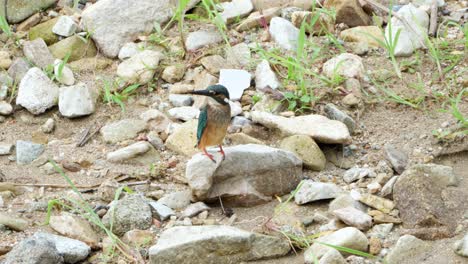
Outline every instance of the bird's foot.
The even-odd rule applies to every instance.
[[[219,145],[220,150],[218,152],[222,154],[222,159],[224,162],[225,158],[225,153],[221,145]]]
[[[203,155],[207,156],[209,159],[215,163],[216,163],[216,160],[215,160],[213,155],[208,153],[205,148],[204,151]]]

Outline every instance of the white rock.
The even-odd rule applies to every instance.
[[[225,51],[226,55],[226,60],[228,61],[229,65],[237,65],[243,67],[247,66],[250,63],[251,59],[251,52],[249,47],[245,42],[244,44],[243,42],[231,47],[227,47]]]
[[[220,72],[219,84],[223,85],[228,89],[231,101],[235,101],[240,100],[245,89],[251,86],[250,85],[251,79],[252,77],[250,73],[244,70],[230,69],[221,69]]]
[[[332,249],[331,249],[320,258],[319,263],[320,264],[344,264],[348,263],[346,261],[338,250]],[[306,261],[306,264],[313,264],[311,263],[307,263]]]
[[[48,118],[46,121],[41,127],[42,132],[46,133],[50,133],[54,130],[55,126],[55,120],[52,118]]]
[[[146,122],[142,120],[132,119],[124,119],[119,121],[108,124],[101,128],[100,132],[106,142],[111,143],[116,143],[124,140],[131,139],[137,136],[138,133],[146,129]]]
[[[367,252],[368,245],[369,243],[366,235],[354,227],[347,227],[338,230],[328,235],[322,236],[316,240],[318,241],[336,246],[346,247],[352,249]],[[318,258],[320,258],[330,250],[330,247],[316,243],[315,243],[304,252],[306,263],[313,263],[312,256],[314,255]]]
[[[12,144],[0,143],[0,156],[4,155],[8,155],[12,153],[14,145]]]
[[[432,6],[432,0],[412,0],[411,3],[417,7],[424,6]],[[437,0],[437,3],[438,7],[441,7],[445,5],[445,1],[443,0]]]
[[[184,190],[180,191],[177,191],[166,194],[157,201],[157,203],[158,203],[168,206],[168,207],[176,210],[178,209],[182,209],[186,207],[190,204],[191,196],[191,192],[188,190]]]
[[[135,43],[134,42],[130,42],[125,44],[124,45],[120,50],[118,56],[118,57],[120,60],[124,60],[129,58],[133,56],[142,51],[139,46]]]
[[[396,182],[398,178],[398,176],[393,176],[382,188],[380,194],[383,197],[389,196],[393,191],[393,187]]]
[[[342,191],[338,186],[332,183],[315,182],[311,180],[303,180],[300,185],[300,189],[296,193],[294,197],[297,204],[303,204],[319,200],[336,198]]]
[[[177,107],[186,106],[191,106],[193,103],[193,97],[189,95],[177,94],[170,94],[169,96],[169,100],[173,106]]]
[[[455,253],[459,255],[464,257],[468,257],[468,232],[461,240],[457,241],[454,245],[454,249]]]
[[[343,53],[327,61],[323,66],[323,72],[327,77],[332,78],[338,75],[347,78],[356,78],[360,79],[364,77],[365,70],[362,62],[362,58],[356,55],[349,53]]]
[[[122,46],[126,43],[133,41],[139,36],[148,34],[154,29],[154,23],[163,23],[169,20],[173,16],[174,1],[168,0],[141,0],[137,1],[119,0],[101,0],[83,10],[81,21],[84,29],[92,33],[91,37],[104,55],[112,58],[117,56]]]
[[[59,110],[62,115],[66,117],[72,118],[89,115],[95,112],[95,98],[93,93],[91,89],[84,83],[78,83],[77,85],[71,86],[65,86],[60,88],[59,105]]]
[[[91,248],[85,243],[81,241],[62,236],[41,232],[36,232],[33,236],[38,239],[45,239],[53,242],[58,252],[64,259],[65,263],[76,263],[81,261],[85,259],[91,253]]]
[[[215,29],[211,31],[207,31],[201,30],[189,33],[186,39],[185,43],[187,50],[192,51],[194,51],[205,46],[218,43],[223,41],[223,38],[219,32]]]
[[[191,263],[197,264],[208,263],[237,263],[266,258],[272,258],[282,256],[288,253],[290,249],[288,242],[280,238],[252,233],[234,227],[226,226],[179,226],[166,229],[161,235],[156,245],[152,246],[149,250],[149,254],[150,264],[186,263],[189,258]]]
[[[242,112],[242,107],[239,101],[235,102],[229,101],[230,106],[231,110],[231,117],[234,117],[241,114]]]
[[[369,168],[362,168],[354,167],[356,168],[352,168],[346,171],[343,176],[343,180],[348,183],[350,183],[356,181],[365,177],[376,177],[376,174],[373,169]]]
[[[366,186],[370,193],[373,194],[377,193],[382,187],[378,182],[373,182],[371,183]]]
[[[60,17],[59,17],[56,23],[52,28],[52,32],[56,34],[64,37],[68,37],[72,35],[76,32],[77,28],[77,25],[71,16],[62,16]]]
[[[44,112],[48,109],[58,104],[59,90],[58,86],[51,81],[39,68],[35,67],[28,70],[28,71],[19,84],[18,93],[16,100],[16,104],[24,107],[30,112],[36,115],[40,114]]]
[[[164,221],[168,219],[171,216],[175,215],[175,212],[169,207],[161,203],[155,202],[149,202],[149,204],[157,215],[158,216],[160,221]]]
[[[395,17],[391,18],[391,33],[389,25],[385,28],[385,36],[389,39],[396,41],[396,34],[401,29],[394,52],[396,56],[410,56],[413,52],[415,50],[423,47],[428,30],[429,22],[429,17],[427,13],[411,4],[409,4],[404,6],[396,13],[401,17],[405,19],[408,23],[410,28],[407,28],[400,20]]]
[[[201,202],[198,202],[191,204],[182,212],[181,217],[182,218],[189,217],[193,217],[204,211],[206,211],[210,210],[210,206],[209,208],[205,203]]]
[[[137,156],[143,154],[147,152],[152,148],[151,144],[146,141],[140,141],[138,142],[128,146],[109,153],[107,155],[107,160],[111,162],[118,163],[123,161],[128,160]]]
[[[62,60],[56,59],[54,63],[54,73],[56,77],[57,75],[57,80],[61,83],[69,86],[74,84],[75,83],[75,79],[72,71],[69,67],[65,65],[61,66],[62,62],[63,64]],[[62,68],[61,73],[60,75],[60,68]]]
[[[0,84],[0,100],[5,100],[8,94],[8,85],[4,84]]]
[[[277,17],[273,17],[270,23],[269,31],[274,41],[282,48],[288,50],[294,51],[297,49],[297,45],[299,36],[299,30],[289,21],[283,18]]]
[[[189,121],[189,120],[197,118],[200,112],[201,111],[197,108],[189,106],[183,106],[181,107],[176,107],[169,110],[168,113],[171,117],[185,121]]]
[[[261,60],[263,61],[259,64],[258,64],[256,69],[255,76],[256,88],[259,89],[263,89],[267,87],[271,88],[272,89],[276,89],[280,87],[281,85],[276,75],[272,69],[271,68],[268,61],[266,60]]]
[[[117,69],[117,75],[129,83],[137,83],[142,85],[148,83],[152,78],[159,63],[159,62],[163,55],[159,52],[150,50],[145,50],[141,52],[134,55],[130,58],[120,63]]]
[[[10,115],[13,111],[13,107],[8,103],[4,101],[0,101],[0,115]]]
[[[288,118],[271,114],[272,113],[265,112],[253,111],[251,114],[252,121],[259,123],[269,128],[277,128],[287,135],[309,135],[315,140],[319,142],[331,144],[339,144],[351,142],[351,138],[348,129],[344,123],[335,120],[331,120],[321,115],[308,115]]]
[[[27,59],[38,67],[45,68],[50,65],[54,63],[54,58],[49,50],[45,42],[42,38],[38,38],[32,41],[28,41],[24,42],[23,47],[23,53]]]
[[[399,238],[395,246],[391,250],[385,259],[389,264],[395,264],[402,263],[410,258],[414,258],[431,250],[431,246],[428,245],[428,243],[415,237],[411,235],[404,235]]]
[[[252,0],[233,0],[230,2],[224,2],[220,4],[220,5],[223,10],[224,11],[219,14],[225,23],[229,23],[233,22],[238,18],[244,17],[245,16],[249,14],[253,9],[253,5],[251,1]]]
[[[348,207],[336,210],[333,212],[335,216],[348,225],[353,226],[361,230],[368,230],[372,225],[372,217],[365,213],[353,207]]]

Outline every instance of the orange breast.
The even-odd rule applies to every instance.
[[[217,124],[213,122],[208,122],[208,123],[202,135],[200,142],[198,146],[199,150],[210,146],[221,145],[226,134],[227,129],[228,125],[224,124]]]

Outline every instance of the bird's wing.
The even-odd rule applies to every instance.
[[[208,113],[206,105],[203,109],[201,109],[199,116],[197,134],[197,146],[200,141],[204,131],[207,125]]]

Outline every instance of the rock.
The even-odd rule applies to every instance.
[[[220,72],[219,84],[220,84],[226,87],[228,91],[230,96],[230,100],[235,101],[239,101],[242,96],[244,90],[250,87],[251,79],[252,77],[250,73],[244,70],[228,69],[221,69]]]
[[[321,264],[344,264],[348,263],[346,261],[338,250],[334,249],[330,249],[321,257],[318,263]],[[314,262],[312,262],[310,263],[311,264]],[[310,264],[309,263],[306,262],[308,264]]]
[[[148,83],[153,77],[155,70],[163,56],[160,52],[149,50],[145,50],[141,52],[136,54],[127,60],[120,63],[117,69],[117,75],[121,78],[129,83],[137,83],[141,85]]]
[[[295,136],[290,136],[284,139],[280,142],[280,148],[290,151],[297,155],[303,162],[305,166],[313,170],[320,171],[324,169],[325,167],[326,160],[324,155],[317,144],[315,142],[310,136],[302,135],[293,135]]]
[[[179,262],[190,263],[194,264],[199,263],[238,263],[246,261],[283,256],[289,252],[290,248],[288,242],[279,238],[247,232],[240,229],[228,226],[181,226],[170,228],[164,231],[161,235],[156,245],[152,246],[149,250],[149,258],[151,264]]]
[[[359,105],[360,101],[361,101],[360,98],[353,93],[351,93],[342,98],[342,102],[345,106],[349,107],[353,107]]]
[[[145,141],[141,141],[139,142],[138,142],[128,146],[109,153],[107,155],[107,160],[111,162],[118,163],[125,161],[147,152],[152,148],[151,144]]]
[[[201,154],[197,154],[187,163],[186,174],[186,178],[194,196],[200,200],[207,200],[218,199],[219,196],[223,198],[223,204],[233,204],[241,206],[246,206],[258,204],[271,200],[272,195],[282,195],[288,193],[296,187],[302,177],[302,162],[291,152],[260,145],[249,144],[247,145],[241,145],[225,148],[226,158],[221,162],[220,154],[213,154],[218,162],[214,163]]]
[[[9,23],[17,23],[22,21],[37,12],[41,10],[45,10],[56,2],[55,0],[46,0],[28,1],[16,0],[6,1],[7,19]]]
[[[28,264],[39,264],[50,263],[59,264],[64,263],[64,259],[60,254],[56,246],[52,241],[44,239],[39,239],[33,236],[23,240],[19,243],[7,254],[3,263],[6,264],[27,263]]]
[[[55,127],[55,120],[52,118],[48,118],[45,123],[41,126],[41,131],[45,133],[52,133]]]
[[[345,227],[334,232],[328,235],[322,236],[317,239],[317,241],[328,244],[336,246],[345,247],[356,250],[367,252],[368,244],[368,240],[366,236],[360,231],[354,227]],[[316,243],[315,243],[304,252],[306,263],[313,263],[313,256],[320,258],[328,252],[332,248]]]
[[[305,28],[305,31],[310,34],[319,36],[334,32],[334,21],[332,16],[324,12],[320,11],[313,12],[307,11],[296,11],[292,13],[291,19],[292,23],[295,27],[300,28],[304,21],[309,26]]]
[[[241,32],[249,30],[253,28],[262,26],[262,21],[265,21],[265,23],[269,23],[273,17],[277,16],[279,14],[280,8],[278,7],[274,7],[263,10],[262,13],[258,11],[250,14],[247,18],[240,22],[240,24],[236,27],[236,31]]]
[[[82,14],[82,23],[84,28],[93,33],[91,37],[96,43],[100,50],[105,56],[113,58],[117,56],[121,48],[124,44],[135,40],[138,36],[149,34],[153,29],[154,23],[163,23],[169,20],[173,14],[172,10],[173,6],[170,0],[151,1],[153,0],[133,1],[129,2],[125,0],[100,0],[99,2],[85,9]]]
[[[119,52],[118,57],[120,60],[124,60],[129,58],[133,56],[142,51],[138,44],[137,44],[133,42],[129,42],[129,43],[124,44],[121,48]]]
[[[223,10],[220,14],[221,17],[225,23],[229,24],[234,22],[238,19],[246,16],[253,10],[253,6],[251,0],[233,0],[230,2],[226,2],[220,3],[220,5]]]
[[[154,239],[154,233],[149,230],[138,230],[137,229],[126,232],[122,238],[122,241],[128,245],[129,245],[136,248],[141,248],[148,245],[153,243]]]
[[[179,154],[183,155],[190,156],[194,154],[198,151],[195,147],[197,143],[197,138],[196,134],[198,121],[194,119],[183,124],[179,127],[175,129],[173,133],[167,138],[166,143],[167,148]]]
[[[253,121],[261,124],[269,128],[277,128],[287,135],[309,135],[315,140],[322,143],[335,144],[349,143],[351,139],[349,132],[345,124],[338,121],[332,120],[320,115],[307,115],[288,118],[274,115],[266,112],[251,111],[251,117]]]
[[[460,178],[456,175],[451,167],[434,164],[419,164],[410,167],[399,176],[393,188],[393,197],[403,223],[406,228],[431,227],[448,227],[451,232],[455,231],[458,221],[462,220],[462,215],[468,208],[466,201],[468,199],[467,194],[462,192],[463,187],[455,188],[459,185]]]
[[[344,40],[344,41],[362,43],[366,43],[370,47],[376,48],[380,46],[379,40],[385,44],[384,36],[381,29],[376,26],[359,26],[348,29],[344,30],[340,33],[340,38]]]
[[[13,111],[13,107],[8,103],[4,101],[0,101],[0,115],[10,115]]]
[[[365,213],[353,207],[348,207],[344,208],[333,211],[333,214],[339,219],[348,225],[355,227],[361,230],[368,230],[371,226],[372,228],[372,217]]]
[[[48,47],[50,51],[54,57],[63,60],[69,53],[68,63],[73,62],[85,58],[92,57],[96,57],[97,53],[97,49],[94,43],[91,39],[85,40],[76,34],[72,36],[64,39]],[[96,65],[96,59],[95,62]]]
[[[390,264],[396,264],[405,262],[406,260],[415,258],[415,257],[431,250],[431,247],[425,242],[413,236],[409,235],[404,235],[398,239],[396,244],[386,257],[385,260]]]
[[[182,209],[186,207],[190,204],[191,196],[191,192],[188,190],[184,190],[182,191],[178,191],[170,193],[165,195],[160,199],[159,198],[158,203],[165,205],[172,209],[176,210],[177,209]]]
[[[51,216],[49,226],[54,230],[60,234],[67,237],[79,240],[85,243],[91,247],[96,248],[99,242],[99,238],[97,234],[93,229],[89,223],[89,222],[80,217],[67,213],[63,213],[59,216]]]
[[[31,67],[27,61],[23,58],[16,58],[12,63],[9,68],[8,71],[8,75],[11,76],[16,83],[19,83],[26,74]]]
[[[36,13],[25,20],[19,24],[18,24],[16,28],[16,32],[26,32],[32,27],[36,25],[40,22],[42,18],[42,14],[40,13]]]
[[[194,51],[203,47],[221,42],[223,41],[223,38],[219,32],[215,29],[211,30],[213,31],[209,31],[201,30],[189,33],[185,41],[185,45],[188,51]]]
[[[226,47],[225,51],[227,64],[239,67],[245,67],[250,63],[251,59],[251,52],[249,46],[245,43],[240,43],[231,47]]]
[[[34,40],[40,38],[44,40],[47,45],[51,45],[59,41],[59,37],[54,33],[52,32],[52,28],[54,27],[57,22],[59,18],[54,18],[47,21],[37,25],[33,27],[29,30],[29,40]]]
[[[454,247],[454,252],[459,255],[464,257],[468,257],[468,234],[466,234],[462,239],[455,242]]]
[[[351,195],[347,194],[342,194],[338,196],[329,204],[329,209],[327,210],[331,213],[332,213],[336,210],[342,209],[343,208],[352,207],[359,210],[363,212],[367,212],[367,207],[358,201],[354,199]]]
[[[181,218],[192,217],[196,216],[201,213],[201,212],[210,210],[211,208],[206,205],[205,203],[201,202],[197,202],[192,204],[191,204],[186,208],[184,210],[181,215]]]
[[[350,183],[356,181],[365,177],[372,177],[372,178],[376,176],[376,174],[373,169],[367,168],[361,168],[355,167],[346,171],[343,176],[343,180],[348,183]]]
[[[362,194],[359,200],[361,202],[382,212],[386,213],[390,213],[391,211],[395,206],[394,202],[390,200],[373,195],[369,194]]]
[[[28,164],[35,160],[37,158],[44,152],[45,148],[45,146],[41,144],[38,144],[27,141],[18,140],[16,143],[16,160],[17,164],[22,165]]]
[[[393,193],[393,189],[394,185],[396,182],[398,178],[397,176],[393,176],[382,188],[379,196],[386,197],[392,194]]]
[[[323,72],[327,77],[332,78],[338,75],[347,78],[355,78],[362,79],[364,76],[365,70],[363,65],[362,60],[359,56],[349,53],[343,53],[327,61],[323,66]]]
[[[155,202],[150,202],[149,204],[155,213],[157,217],[160,221],[164,221],[168,219],[171,216],[175,215],[175,212],[169,207],[161,203]]]
[[[85,72],[93,72],[97,70],[103,70],[113,63],[113,61],[109,59],[105,58],[97,57],[93,57],[95,58],[85,58],[74,61],[69,64],[69,66],[73,71],[78,73]]]
[[[221,68],[226,68],[227,64],[227,62],[222,56],[218,55],[210,55],[212,56],[207,56],[202,58],[200,61],[200,62],[204,67],[206,69],[211,73],[214,74],[218,74]]]
[[[54,73],[56,77],[59,82],[65,85],[71,86],[75,83],[75,79],[73,73],[69,67],[65,65],[63,65],[63,61],[57,59],[57,60],[54,61]]]
[[[172,94],[169,95],[169,100],[173,106],[178,107],[186,106],[190,106],[193,104],[193,100],[192,96],[188,95]]]
[[[308,0],[252,0],[253,5],[255,10],[263,10],[267,8],[284,6],[286,5],[300,8],[305,10],[309,10],[310,9],[314,6],[314,2],[312,2]]]
[[[299,36],[299,31],[292,23],[285,19],[278,17],[273,17],[270,22],[269,32],[273,40],[282,48],[287,50],[294,51],[297,49],[297,44]]]
[[[152,215],[151,208],[144,198],[136,194],[131,195],[127,195],[122,199],[117,201],[108,211],[104,216],[102,220],[105,226],[109,228],[111,224],[111,220],[113,220],[113,233],[119,236],[123,235],[126,232],[135,229],[145,230],[151,227],[152,221]]]
[[[20,82],[18,90],[18,95],[16,99],[16,104],[24,107],[30,112],[36,115],[40,114],[44,112],[48,109],[56,105],[58,100],[59,94],[59,89],[39,68],[35,67],[29,70]]]
[[[330,103],[329,103],[325,105],[324,110],[328,118],[339,121],[345,124],[350,132],[351,133],[353,133],[356,127],[356,123],[355,122],[349,115],[342,111],[337,108],[334,104]]]
[[[0,225],[7,227],[12,230],[18,231],[22,231],[26,230],[29,226],[29,222],[25,219],[13,216],[10,214],[8,214],[0,212]],[[1,190],[4,191],[4,190],[5,189]]]
[[[85,83],[78,83],[77,85],[71,86],[65,86],[60,88],[59,101],[59,110],[62,115],[69,118],[74,118],[89,115],[95,112],[95,96],[91,90]]]
[[[44,41],[44,40],[39,38],[32,41],[26,41],[23,45],[23,52],[27,59],[29,60],[38,67],[42,68],[46,68],[48,66],[53,64],[54,60],[54,58],[47,47],[47,45]]]
[[[329,0],[325,2],[324,8],[329,9],[334,9],[336,13],[336,24],[344,23],[350,27],[362,26],[366,26],[370,24],[371,20],[369,16],[365,13],[360,4],[358,0]]]
[[[387,238],[392,229],[394,224],[390,223],[388,224],[382,224],[376,225],[368,232],[368,236],[373,237],[380,238],[378,239],[383,239]]]
[[[12,62],[11,57],[10,59],[10,54],[6,51],[0,51],[0,68],[6,70],[11,66]]]
[[[390,163],[395,171],[399,174],[403,173],[408,163],[408,155],[404,152],[400,150],[399,150],[394,146],[390,144],[385,144],[384,147],[385,154],[387,159]]]
[[[10,155],[12,153],[14,146],[13,144],[0,143],[0,156],[5,155]]]
[[[262,62],[258,64],[256,69],[255,76],[255,80],[256,88],[259,89],[264,89],[268,87],[272,89],[276,89],[280,87],[281,87],[281,85],[276,75],[272,69],[271,68],[268,61],[266,60],[262,60]]]
[[[186,70],[184,65],[180,64],[176,65],[171,65],[166,67],[163,72],[161,76],[162,79],[167,82],[171,83],[175,83],[179,81],[184,77],[185,73]]]
[[[287,20],[292,21],[292,15],[294,12],[298,12],[303,11],[303,9],[299,7],[293,6],[288,6],[290,7],[285,7],[281,9],[281,17]]]
[[[12,77],[11,78],[7,72],[1,72],[0,75],[0,100],[6,100],[8,93],[9,87],[10,87],[14,84],[14,80]]]
[[[46,240],[50,241],[54,244],[57,251],[62,256],[65,263],[76,263],[81,261],[87,258],[91,251],[91,248],[86,244],[80,241],[61,236],[56,235],[43,232],[36,232],[32,237],[38,240]]]
[[[76,32],[77,28],[77,25],[71,16],[60,16],[55,24],[52,29],[52,32],[56,34],[64,37],[68,37],[72,35]]]
[[[343,191],[338,186],[332,183],[315,182],[311,180],[304,180],[300,183],[300,187],[294,195],[295,201],[299,205],[315,201],[327,199],[332,199],[337,197]]]
[[[200,112],[199,108],[188,106],[183,106],[179,107],[176,107],[169,110],[168,113],[172,118],[179,119],[184,121],[188,121],[197,118]]]
[[[391,33],[390,31],[390,27],[387,26],[385,30],[385,36],[395,42],[397,33],[399,30],[399,37],[394,50],[395,56],[410,56],[414,50],[424,47],[425,37],[427,35],[429,23],[429,15],[424,11],[415,7],[412,3],[404,6],[398,10],[397,14],[408,22],[408,27],[403,24],[400,20],[395,17],[392,17],[391,22]]]
[[[146,122],[142,120],[132,119],[125,119],[108,124],[101,128],[100,132],[106,142],[111,143],[116,143],[124,140],[131,139],[136,137],[138,133],[144,131],[146,128]]]
[[[248,135],[244,133],[233,133],[235,134],[230,134],[225,137],[230,141],[231,145],[237,145],[252,144],[257,144],[262,145],[266,144],[262,141]]]

